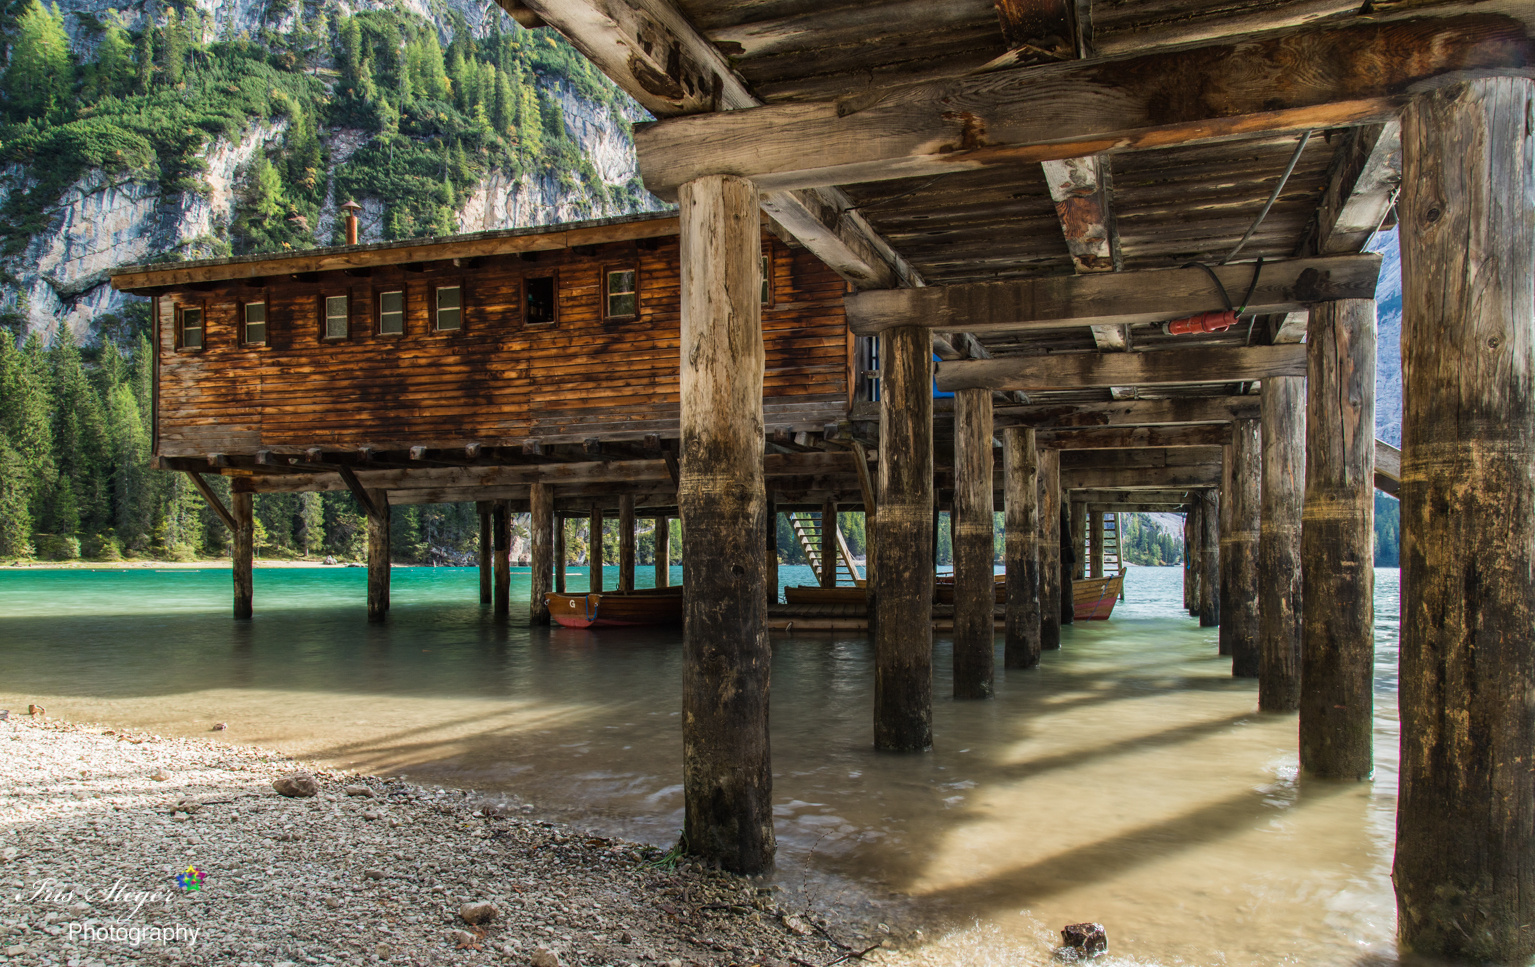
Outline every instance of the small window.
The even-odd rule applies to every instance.
[[[453,331],[461,328],[461,286],[443,286],[436,289],[436,330],[441,331]]]
[[[324,339],[345,339],[349,334],[349,300],[346,295],[326,297],[324,303],[325,309]]]
[[[555,278],[551,276],[526,278],[526,322],[530,325],[541,325],[554,324],[556,320],[556,293]]]
[[[637,305],[636,270],[631,268],[610,270],[606,274],[606,314],[608,318],[633,317],[637,315]]]
[[[761,257],[761,270],[760,303],[765,306],[770,304],[771,298],[771,280],[770,257],[764,253]]]
[[[203,345],[203,334],[204,330],[203,311],[201,307],[183,307],[179,309],[180,327],[180,346],[185,349],[201,349]]]
[[[262,302],[253,302],[244,304],[243,311],[244,333],[244,344],[252,346],[265,345],[267,336],[266,317],[266,304]]]
[[[404,307],[405,303],[403,291],[382,292],[379,297],[379,332],[383,334],[404,334]]]

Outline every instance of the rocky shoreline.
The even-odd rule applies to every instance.
[[[649,846],[608,839],[537,819],[515,799],[318,770],[279,754],[203,740],[173,739],[105,727],[48,722],[12,712],[0,725],[0,961],[18,965],[208,964],[295,967],[305,964],[422,964],[643,965],[759,964],[813,967],[890,958],[843,926],[781,906],[781,895],[759,881],[708,870]],[[318,788],[313,797],[279,795],[272,782],[300,771],[310,772]]]

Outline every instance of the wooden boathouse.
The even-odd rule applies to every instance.
[[[952,508],[956,565],[955,697],[987,697],[993,682],[991,515],[1006,512],[1006,667],[1027,670],[1060,644],[1062,557],[1094,513],[1178,506],[1188,513],[1190,603],[1270,711],[1297,711],[1301,766],[1308,777],[1354,780],[1372,775],[1372,492],[1377,479],[1402,496],[1401,785],[1394,878],[1402,945],[1416,952],[1507,962],[1535,956],[1535,400],[1535,0],[1188,0],[1176,4],[1086,0],[886,0],[852,5],[734,0],[502,0],[523,24],[556,28],[658,119],[635,137],[646,186],[681,206],[657,248],[677,261],[652,371],[607,393],[602,357],[511,391],[500,380],[547,364],[520,328],[493,365],[467,349],[495,314],[474,311],[474,259],[502,259],[540,234],[295,255],[290,259],[131,270],[117,284],[159,294],[160,375],[157,452],[168,467],[240,474],[238,493],[269,487],[348,487],[383,520],[389,499],[523,499],[535,513],[535,587],[545,587],[551,502],[610,494],[673,506],[685,524],[684,729],[687,848],[735,870],[759,871],[773,862],[767,616],[773,506],[834,500],[870,513],[869,594],[877,665],[872,734],[879,749],[918,752],[931,747],[934,512]],[[353,277],[348,332],[380,360],[416,361],[422,375],[337,401],[357,413],[383,405],[386,431],[319,418],[305,374],[353,371],[325,355],[320,298]],[[1401,222],[1406,410],[1400,454],[1374,441],[1376,257],[1363,252],[1378,229]],[[460,283],[462,333],[373,334],[380,299],[373,278],[403,279],[412,328],[452,305],[432,296]],[[645,248],[586,226],[546,257],[610,264],[604,246]],[[763,291],[767,250],[770,290],[796,265],[818,292],[789,298],[816,306],[788,319]],[[815,332],[794,365],[823,366],[812,379],[781,380],[786,341],[798,325]],[[198,285],[207,290],[205,350],[178,343]],[[270,324],[270,365],[242,359],[237,331]],[[240,293],[271,290],[272,319],[239,318]],[[570,420],[545,410],[580,409],[598,391],[609,410]],[[477,371],[500,397],[454,398]],[[588,291],[587,320],[599,328],[599,291]]]

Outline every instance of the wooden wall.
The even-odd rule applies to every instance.
[[[674,236],[571,250],[372,268],[367,276],[331,272],[296,280],[293,276],[175,291],[156,300],[159,340],[158,455],[169,457],[313,447],[399,449],[411,446],[514,445],[532,439],[675,431],[678,411],[679,282],[678,239]],[[764,235],[772,278],[771,302],[763,310],[766,351],[766,401],[770,415],[845,412],[849,403],[850,347],[842,306],[844,282],[813,256]],[[639,315],[627,320],[604,319],[604,271],[632,264],[638,267]],[[523,314],[523,278],[552,274],[558,279],[558,321],[552,326],[529,326]],[[429,304],[436,285],[462,285],[463,327],[459,332],[435,333]],[[408,311],[404,336],[379,334],[376,303],[379,292],[404,289]],[[176,307],[201,304],[206,312],[203,350],[177,348]],[[264,299],[267,304],[267,345],[248,347],[240,344],[240,306]],[[345,340],[321,339],[325,296],[349,295],[350,333]]]

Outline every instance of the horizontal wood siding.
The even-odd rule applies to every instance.
[[[378,268],[367,279],[329,272],[307,282],[285,277],[224,284],[202,291],[182,290],[160,298],[159,454],[167,457],[251,452],[258,448],[458,446],[471,442],[510,445],[545,434],[602,433],[677,421],[680,324],[678,242],[671,236],[648,244],[620,243],[589,250],[543,253],[535,260],[507,256]],[[771,302],[763,311],[767,405],[817,402],[839,407],[848,401],[848,338],[842,303],[844,282],[813,256],[770,239]],[[637,267],[639,314],[631,319],[605,319],[604,271]],[[557,323],[543,326],[524,323],[523,280],[548,274],[557,279]],[[435,332],[434,291],[439,285],[461,285],[462,328],[455,332]],[[203,350],[177,350],[177,307],[196,304],[206,311]],[[407,314],[403,336],[378,333],[378,295],[403,289]],[[241,305],[266,301],[268,344],[242,346]],[[325,297],[345,294],[350,299],[348,338],[325,340]]]

